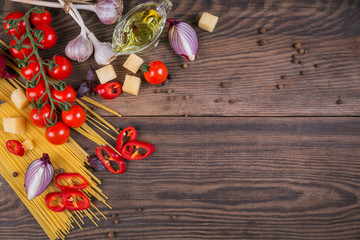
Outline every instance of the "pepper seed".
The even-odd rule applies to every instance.
[[[121,132],[121,128],[120,127],[116,127],[115,130],[115,131],[120,133]]]
[[[305,71],[300,71],[300,75],[305,75]]]
[[[301,47],[301,43],[299,42],[295,42],[293,45],[294,48],[296,49],[300,49]]]
[[[221,85],[222,88],[227,88],[229,84],[226,82],[222,82]]]
[[[176,215],[172,215],[171,217],[171,221],[172,219],[173,221],[177,219],[177,216]]]
[[[266,28],[262,27],[263,28],[259,29],[259,34],[263,34],[266,33]]]
[[[12,176],[15,177],[19,176],[18,175],[18,173],[17,172],[13,172]]]
[[[142,212],[143,210],[143,208],[138,208],[137,207],[136,212]]]
[[[281,79],[286,79],[286,75],[281,75]]]
[[[316,68],[320,68],[322,66],[319,64],[315,64],[314,67]]]
[[[228,101],[230,104],[233,104],[237,101],[235,99],[231,99]]]
[[[117,216],[116,212],[115,214],[114,212],[111,217],[114,218],[118,217]]]
[[[168,84],[168,80],[167,80],[163,82],[162,85],[164,86]],[[168,78],[169,78],[169,77],[168,76]]]
[[[217,98],[216,100],[215,98],[215,102],[221,102],[223,100],[221,98]]]
[[[297,64],[298,63],[298,59],[294,59],[291,61],[293,64]]]
[[[278,89],[282,89],[283,87],[283,85],[281,84],[277,84],[276,87]]]
[[[292,57],[292,58],[297,59],[300,57],[298,54],[294,54]]]
[[[298,63],[302,65],[303,65],[303,61],[300,60]]]
[[[109,232],[108,234],[108,238],[114,238],[115,234],[114,232]]]
[[[186,100],[190,99],[190,97],[191,96],[187,95],[185,96],[184,97],[185,101]]]
[[[304,53],[302,54],[306,54],[308,52],[305,48],[304,50]]]
[[[183,63],[185,64],[182,64],[182,68],[184,69],[188,68],[188,64],[187,63]]]
[[[338,101],[337,99],[336,104],[340,104],[339,105],[343,103],[342,98],[341,100],[340,96],[338,96]]]
[[[118,220],[114,220],[113,224],[114,223],[115,224],[119,224],[120,221]]]
[[[96,94],[96,92],[92,91],[91,94],[91,96],[95,96]]]
[[[169,92],[169,94],[173,92],[173,90],[172,89],[168,89],[167,92],[168,94]]]
[[[186,118],[189,117],[189,113],[187,113],[183,116]]]
[[[300,54],[304,54],[304,49],[298,49],[298,51]]]
[[[160,89],[156,89],[155,92],[156,93],[160,93],[162,91]]]
[[[267,43],[268,42],[264,39],[262,39],[258,41],[258,45],[261,46],[265,46]]]

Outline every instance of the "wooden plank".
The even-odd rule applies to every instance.
[[[112,101],[106,101],[105,104],[127,116],[169,116],[189,114],[193,116],[340,116],[358,116],[360,76],[360,19],[358,15],[360,8],[359,1],[280,1],[218,1],[174,1],[174,8],[170,16],[174,18],[194,24],[200,40],[199,59],[189,65],[189,69],[182,69],[181,65],[184,61],[173,53],[167,42],[165,34],[161,39],[159,46],[153,53],[140,55],[147,61],[162,60],[167,64],[172,78],[166,86],[152,86],[143,81],[139,96],[124,94]],[[62,10],[51,9],[54,16],[53,24],[59,35],[59,41],[55,48],[49,51],[43,51],[44,58],[56,54],[64,54],[64,49],[67,43],[79,34],[79,29],[69,16],[65,16]],[[82,12],[85,20],[101,41],[110,41],[114,26],[101,25],[94,13]],[[206,10],[221,17],[215,32],[210,34],[196,27],[194,21],[199,13]],[[84,63],[73,63],[74,71],[67,82],[76,87],[85,79],[89,64],[96,65],[93,59]],[[304,65],[290,63],[291,57],[296,51],[290,45],[296,41],[300,41],[308,52],[302,58]],[[27,10],[29,6],[3,0],[2,5],[5,11],[0,14],[0,18],[4,18],[7,13],[14,10]],[[114,63],[121,83],[125,75],[130,73],[121,66],[127,57],[119,57]],[[126,1],[125,12],[142,1]],[[257,41],[263,37],[269,43],[264,47],[257,46]],[[258,34],[258,30],[264,26],[269,30],[265,35]],[[220,87],[221,82],[225,82],[230,86],[226,88]],[[284,89],[276,90],[276,84],[282,84]],[[323,65],[320,69],[313,68],[316,63]],[[154,94],[157,88],[161,88],[162,94]],[[336,104],[339,96],[344,104]],[[175,101],[168,101],[169,96],[175,97]],[[281,75],[287,75],[286,80],[280,79]],[[183,100],[186,95],[190,96],[189,100]],[[305,71],[305,75],[301,76],[299,71]],[[166,93],[168,89],[173,90],[171,94]],[[99,96],[94,98],[98,101],[102,101]],[[222,102],[215,102],[220,97]],[[231,99],[236,103],[230,104]]]
[[[109,173],[95,173],[99,178],[103,179],[102,189],[109,197],[109,203],[115,208],[111,211],[101,204],[98,205],[111,220],[101,221],[98,229],[88,221],[84,230],[73,229],[68,239],[105,239],[108,232],[115,231],[117,239],[310,239],[357,239],[360,234],[360,203],[360,164],[358,160],[360,156],[359,143],[360,125],[359,118],[213,118],[150,118],[125,118],[120,121],[116,118],[109,119],[113,124],[122,127],[133,125],[139,130],[139,140],[151,142],[156,146],[156,150],[152,156],[145,160],[127,163],[127,174],[116,176]],[[0,239],[31,239],[46,238],[40,228],[3,179],[0,180],[0,191]],[[77,137],[80,144],[87,147],[89,153],[93,153],[95,146]],[[112,213],[117,213],[120,224],[113,224]],[[169,219],[176,214],[177,220]],[[138,207],[144,210],[138,212]]]

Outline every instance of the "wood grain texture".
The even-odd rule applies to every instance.
[[[108,232],[114,231],[117,239],[291,239],[357,239],[360,235],[360,189],[360,151],[358,147],[360,143],[360,123],[358,118],[212,118],[123,118],[120,123],[118,118],[111,118],[111,122],[122,127],[132,124],[139,130],[139,139],[155,143],[156,149],[153,155],[146,160],[128,163],[127,174],[117,176],[106,173],[95,173],[99,178],[103,179],[102,190],[110,197],[109,202],[113,207],[112,211],[99,203],[100,208],[110,219],[106,221],[102,220],[97,229],[88,221],[84,230],[75,229],[68,235],[68,239],[105,239]],[[6,183],[1,180],[0,208],[0,239],[44,239],[45,236],[38,225]],[[78,138],[80,143],[92,152],[94,145],[90,145]],[[113,224],[112,213],[117,213],[120,224]],[[172,215],[176,215],[176,220],[171,220]],[[142,207],[141,213],[135,210]]]
[[[168,66],[171,78],[167,86],[152,86],[143,81],[139,96],[122,95],[118,98],[105,104],[120,111],[127,116],[179,116],[188,113],[193,116],[306,116],[310,115],[325,116],[359,116],[358,106],[360,102],[360,20],[359,15],[360,1],[241,1],[229,0],[225,1],[183,0],[174,2],[174,7],[171,13],[172,18],[192,23],[200,39],[199,58],[185,70],[181,68],[183,60],[174,54],[167,42],[165,32],[161,40],[159,46],[152,54],[140,55],[148,62],[154,60],[163,60]],[[51,56],[55,54],[64,54],[64,49],[67,43],[79,34],[79,29],[69,15],[65,16],[62,10],[50,10],[54,15],[53,25],[59,34],[59,42],[53,50],[44,52],[44,56]],[[113,26],[103,26],[93,13],[82,12],[86,23],[101,41],[111,41]],[[201,11],[208,11],[221,17],[214,33],[205,32],[196,26],[195,19]],[[85,79],[89,64],[97,65],[91,60],[85,63],[74,63],[74,71],[67,81],[76,88]],[[308,52],[302,58],[304,65],[289,63],[295,51],[291,46],[294,41],[300,41]],[[29,6],[2,0],[2,9],[1,18],[14,9],[27,10]],[[122,67],[126,57],[119,57],[114,63],[120,83],[129,72]],[[125,1],[125,12],[129,9],[142,1]],[[261,47],[257,45],[257,40],[266,38],[268,45]],[[263,26],[268,29],[266,34],[258,34],[258,30]],[[229,88],[220,88],[221,81],[229,84]],[[339,95],[344,102],[340,105],[336,105]],[[277,84],[281,84],[285,87],[280,90],[275,89]],[[316,63],[323,65],[320,69],[313,68]],[[153,93],[159,87],[163,93],[159,94]],[[176,97],[174,101],[167,100],[170,95]],[[189,95],[191,99],[184,101],[184,95]],[[300,76],[299,71],[305,71],[306,75]],[[284,80],[280,79],[281,74],[288,77]],[[172,95],[165,92],[169,89],[173,90]],[[214,102],[218,98],[222,98],[222,102]],[[227,102],[235,99],[233,105]]]

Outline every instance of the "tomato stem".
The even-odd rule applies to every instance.
[[[29,23],[29,19],[32,12],[39,12],[39,8],[35,7],[26,12],[24,16],[24,17],[21,18],[25,21],[26,29],[26,35],[29,39],[32,46],[33,51],[32,52],[27,58],[28,59],[33,55],[35,55],[39,63],[40,70],[39,72],[42,76],[44,80],[46,86],[46,90],[44,94],[43,94],[41,98],[43,98],[47,93],[48,95],[48,99],[50,103],[51,107],[51,111],[50,114],[49,119],[44,119],[45,124],[51,126],[55,124],[57,122],[56,109],[54,102],[54,100],[51,95],[50,86],[52,84],[48,78],[44,69],[44,65],[48,64],[44,61],[43,61],[39,54],[38,49],[38,45],[39,45],[34,39],[32,32],[33,31],[30,26]],[[31,81],[33,84],[35,80],[38,83],[40,80],[40,76],[36,75]],[[53,121],[51,120],[53,116],[54,113],[55,115],[55,120]]]

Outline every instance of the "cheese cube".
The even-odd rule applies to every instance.
[[[24,147],[25,151],[32,150],[33,150],[34,146],[32,140],[30,139],[25,140],[22,144]]]
[[[25,132],[25,119],[21,117],[16,117],[12,118],[3,118],[3,121],[4,131],[7,132],[15,134],[24,134]]]
[[[218,17],[206,12],[204,12],[201,17],[198,23],[198,26],[203,29],[210,32],[214,32],[213,31],[218,21]]]
[[[145,61],[136,55],[135,54],[131,54],[125,62],[123,66],[130,71],[136,74],[138,70],[144,62]]]
[[[133,95],[138,95],[139,90],[141,83],[141,79],[137,77],[128,75],[127,74],[123,85],[122,91],[129,93]]]
[[[97,76],[98,76],[100,83],[103,84],[112,80],[116,78],[117,76],[113,66],[110,64],[108,65],[103,67],[97,70],[96,71]]]
[[[13,91],[11,95],[11,100],[18,109],[21,109],[26,106],[29,102],[27,98],[22,89],[17,89]]]

